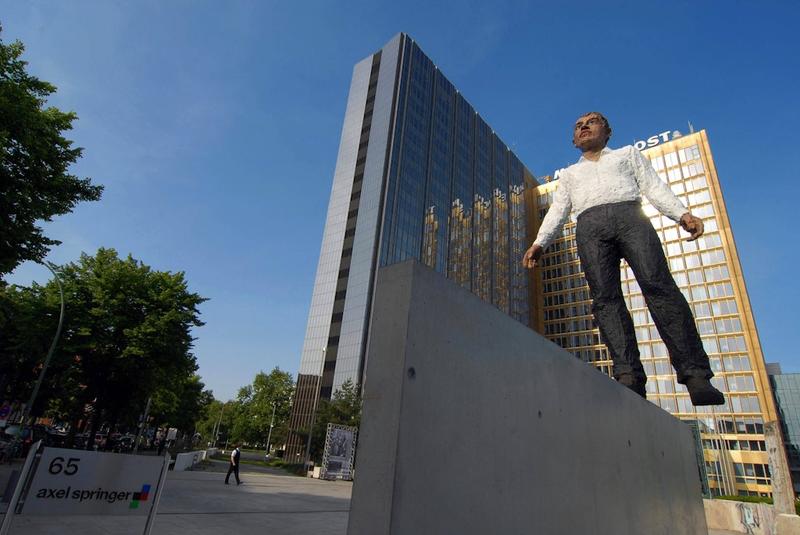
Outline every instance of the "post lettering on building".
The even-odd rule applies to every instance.
[[[645,140],[640,140],[635,142],[634,145],[639,151],[653,147],[682,135],[677,131],[670,131],[668,130],[649,137]]]
[[[634,142],[635,148],[641,151],[675,139],[683,135],[677,130],[667,130],[649,137],[644,140],[639,140]],[[552,180],[558,180],[561,174],[564,169],[562,168],[554,171],[552,178]]]

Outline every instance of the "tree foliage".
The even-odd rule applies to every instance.
[[[199,375],[194,374],[176,378],[169,386],[162,386],[154,392],[150,414],[155,422],[177,428],[187,432],[197,431],[197,424],[204,416],[208,407],[213,400],[213,394],[208,390],[204,390],[204,385]]]
[[[215,443],[215,433],[219,426],[219,436],[222,443],[228,438],[227,431],[231,429],[233,424],[234,401],[223,402],[213,398],[205,407],[200,417],[195,425],[198,434],[199,432],[202,444]]]
[[[287,426],[291,410],[291,400],[294,390],[294,383],[290,374],[276,367],[269,373],[259,372],[250,385],[240,388],[237,398],[231,434],[231,438],[235,441],[250,444],[265,444],[269,435],[269,428],[272,421],[273,405],[275,409],[274,424],[270,440],[273,445],[284,443],[288,431]]]
[[[101,422],[135,425],[149,395],[154,397],[153,411],[168,424],[190,426],[201,414],[210,397],[195,374],[197,367],[192,348],[191,328],[201,326],[198,307],[205,299],[189,291],[183,273],[158,272],[130,256],[122,260],[113,249],[99,249],[95,256],[83,254],[79,261],[60,267],[66,305],[64,328],[38,401],[31,412],[35,415],[48,414],[75,422],[84,418],[89,406],[94,433]],[[47,348],[56,329],[59,301],[56,281],[41,286],[0,288],[0,375],[6,379],[0,392],[22,400],[27,399]]]
[[[219,444],[230,443],[240,443],[254,447],[265,448],[268,437],[273,448],[278,447],[286,442],[291,405],[295,386],[291,375],[277,367],[268,373],[262,371],[257,374],[252,383],[240,388],[236,399],[225,402],[214,400],[209,403],[202,417],[197,424],[197,430],[205,442],[214,442],[215,430],[219,430]],[[271,435],[269,431],[271,422],[274,426]]]
[[[56,87],[29,74],[26,69],[28,63],[21,59],[25,47],[19,40],[7,45],[0,40],[0,276],[10,272],[23,261],[30,260],[42,261],[51,246],[60,243],[45,236],[37,222],[70,212],[78,202],[98,200],[102,192],[102,186],[93,185],[89,178],[81,178],[69,173],[68,168],[82,155],[82,149],[74,147],[62,134],[72,128],[72,123],[78,117],[72,112],[63,112],[54,107],[45,107],[47,98],[56,91]]]

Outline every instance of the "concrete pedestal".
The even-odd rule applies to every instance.
[[[775,530],[776,535],[800,535],[800,518],[798,515],[790,514],[778,514],[776,519]]]
[[[702,535],[707,534],[697,467],[688,426],[620,385],[439,274],[412,262],[386,267],[379,272],[368,351],[362,423],[348,530],[349,535],[487,534]]]

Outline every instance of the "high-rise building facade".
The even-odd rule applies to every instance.
[[[300,461],[304,458],[307,434],[319,398],[328,398],[347,380],[360,385],[364,369],[372,294],[377,268],[414,257],[550,339],[577,357],[611,375],[611,360],[592,317],[590,293],[576,252],[574,219],[565,224],[561,237],[544,253],[539,270],[523,272],[519,259],[532,240],[558,186],[558,179],[539,185],[530,172],[410,38],[400,33],[379,51],[354,66],[307,327],[291,421],[287,458]],[[667,355],[632,272],[624,262],[619,269],[623,291],[632,315],[644,367],[648,375],[647,399],[679,418],[697,422],[703,447],[703,464],[712,494],[769,495],[771,489],[763,423],[778,418],[734,239],[705,130],[683,136],[668,131],[636,143],[662,178],[705,225],[706,234],[695,242],[686,242],[678,226],[645,202],[642,206],[660,236],[675,280],[688,300],[715,373],[713,384],[726,394],[725,406],[694,408],[684,387],[677,383]]]
[[[800,374],[796,373],[782,374],[778,365],[778,370],[770,370],[768,365],[769,375],[780,419],[786,453],[794,491],[796,496],[800,495]]]
[[[711,382],[725,394],[726,405],[713,407],[694,407],[684,386],[677,383],[666,349],[648,311],[640,289],[630,268],[622,261],[620,275],[624,295],[632,316],[644,368],[648,376],[647,399],[680,419],[697,420],[701,433],[706,472],[711,492],[718,495],[767,495],[771,493],[770,476],[763,429],[763,422],[776,419],[776,410],[735,243],[706,132],[702,131],[683,136],[676,132],[666,132],[635,144],[694,215],[703,218],[706,233],[696,241],[686,241],[678,225],[644,201],[643,208],[653,224],[663,244],[673,276],[694,312],[696,323],[715,375]],[[562,235],[544,254],[539,272],[532,275],[531,294],[531,326],[574,355],[611,375],[611,361],[592,316],[589,290],[580,265],[575,242],[575,222],[572,218],[564,227]],[[527,200],[536,207],[532,210],[531,235],[535,231],[551,203],[558,184],[557,178],[529,191]]]
[[[308,431],[318,399],[328,398],[347,380],[360,385],[364,366],[373,284],[378,267],[415,258],[527,325],[530,318],[528,276],[518,262],[530,242],[524,192],[536,183],[531,173],[410,37],[399,33],[379,51],[354,66],[307,327],[291,421],[287,458],[302,460]]]

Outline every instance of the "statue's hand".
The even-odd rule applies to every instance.
[[[543,254],[543,250],[541,246],[537,244],[533,244],[525,253],[522,259],[522,264],[524,268],[531,269],[537,265],[538,261]]]
[[[692,215],[692,214],[688,212],[681,216],[679,223],[684,230],[691,235],[686,241],[693,241],[703,235],[704,231],[704,227],[702,219]]]

